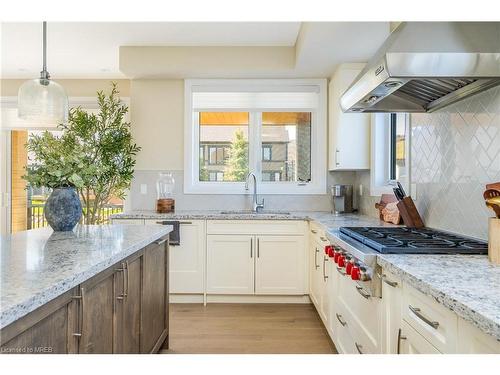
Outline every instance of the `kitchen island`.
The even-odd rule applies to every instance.
[[[168,235],[173,227],[156,225],[142,227],[129,225],[104,225],[100,226],[77,226],[72,232],[54,232],[49,228],[26,231],[1,238],[0,340],[2,352],[33,352],[37,350],[67,353],[151,352],[158,349],[168,336]]]

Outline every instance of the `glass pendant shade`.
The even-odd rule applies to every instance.
[[[39,78],[27,81],[20,86],[18,93],[18,117],[31,123],[35,123],[44,126],[50,125],[54,126],[66,122],[68,117],[68,98],[64,89],[61,85],[49,79]]]

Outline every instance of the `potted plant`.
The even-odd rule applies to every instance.
[[[111,91],[108,95],[102,91],[97,92],[98,113],[89,112],[79,107],[70,110],[67,124],[60,125],[62,133],[58,138],[47,132],[40,136],[34,136],[28,140],[28,150],[34,152],[39,162],[29,168],[26,178],[34,187],[45,186],[56,188],[61,187],[49,178],[57,177],[66,185],[79,195],[83,206],[80,210],[86,224],[98,224],[102,222],[102,209],[112,197],[124,198],[126,191],[130,186],[133,177],[136,154],[141,150],[133,141],[129,122],[124,121],[128,108],[120,99],[116,84],[112,83]],[[46,170],[50,160],[51,174]],[[47,220],[52,227],[57,230],[50,222],[45,209]]]
[[[80,219],[82,214],[82,207],[76,190],[83,187],[84,183],[81,176],[85,173],[85,168],[82,162],[82,155],[81,148],[70,139],[66,137],[57,137],[47,131],[39,135],[31,135],[27,144],[27,150],[37,156],[36,161],[27,168],[27,174],[23,177],[34,187],[50,187],[52,191],[45,204],[44,214],[50,226],[56,231],[68,231],[73,229]]]

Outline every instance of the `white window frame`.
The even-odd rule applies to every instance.
[[[393,189],[397,182],[390,179],[390,114],[384,113],[372,114],[371,123],[371,158],[370,181],[370,196],[379,196],[383,194],[393,194]],[[411,168],[410,164],[411,156],[410,140],[411,136],[410,115],[407,113],[397,113],[398,121],[404,121],[406,129],[405,147],[406,153],[406,164],[408,169],[407,180],[400,180],[400,181],[408,195],[410,192],[410,179]]]
[[[260,111],[249,112],[249,141],[253,145],[249,150],[249,171],[257,175],[259,194],[295,194],[299,195],[312,194],[326,194],[327,176],[327,79],[203,79],[186,79],[185,84],[185,113],[184,124],[185,128],[184,151],[184,194],[250,194],[251,192],[244,189],[245,182],[213,182],[199,181],[199,118],[193,110],[193,86],[202,86],[216,88],[226,87],[243,92],[247,89],[254,90],[259,87],[299,87],[303,85],[315,85],[318,89],[318,108],[288,108],[289,112],[296,111],[311,112],[311,182],[263,182],[261,176],[261,170],[262,146],[260,134],[261,126],[261,116],[256,116]],[[221,112],[234,111],[221,108],[213,109],[213,111]],[[267,111],[274,111],[270,107]]]

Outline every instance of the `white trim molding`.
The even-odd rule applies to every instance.
[[[390,114],[384,113],[372,114],[371,125],[371,158],[370,181],[370,196],[379,196],[383,194],[393,194],[393,188],[396,182],[390,180]],[[409,188],[410,182],[410,141],[411,135],[410,128],[410,115],[406,113],[397,113],[398,121],[404,121],[406,129],[405,145],[406,155],[406,164],[408,169],[407,176],[407,180],[399,180],[407,192],[411,190]]]
[[[327,79],[272,79],[268,80],[230,79],[215,80],[211,79],[189,79],[185,81],[184,148],[184,194],[250,194],[245,190],[244,182],[199,182],[199,111],[232,112],[249,111],[249,140],[252,146],[249,151],[249,171],[257,175],[259,194],[294,194],[301,195],[326,193],[327,165]],[[261,156],[261,113],[266,111],[279,112],[304,111],[311,112],[311,182],[262,182],[260,166]],[[250,95],[235,95],[224,108],[222,93],[253,93]],[[204,93],[196,98],[196,106],[193,99],[195,93]],[[212,97],[206,93],[216,93]]]

